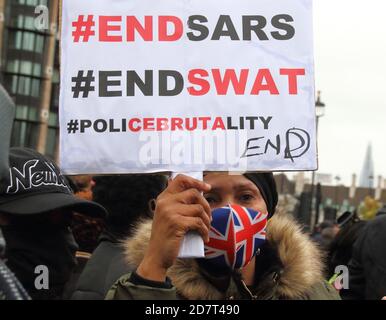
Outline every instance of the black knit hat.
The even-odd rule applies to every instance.
[[[268,212],[268,218],[271,218],[275,212],[278,201],[278,195],[275,181],[272,173],[245,173],[244,176],[253,182],[259,189],[266,204]]]

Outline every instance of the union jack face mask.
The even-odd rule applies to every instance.
[[[265,241],[266,237],[266,229],[268,213],[259,212],[248,208],[242,207],[238,205],[231,204],[224,207],[212,210],[212,221],[209,234],[210,240],[205,246],[205,261],[214,267],[223,269],[226,267],[233,270],[245,267],[251,261]]]

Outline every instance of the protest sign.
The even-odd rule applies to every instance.
[[[178,172],[266,170],[312,170],[317,168],[315,129],[314,74],[312,32],[312,0],[237,0],[194,0],[131,0],[65,0],[63,4],[61,47],[61,94],[60,99],[61,167],[68,174],[98,173],[103,174],[169,171]]]

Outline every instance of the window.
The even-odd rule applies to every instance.
[[[58,114],[51,112],[49,114],[49,118],[48,122],[49,126],[58,126]]]
[[[39,63],[34,63],[30,61],[24,60],[12,60],[8,62],[6,70],[8,72],[21,74],[34,76],[37,77],[41,77],[42,75],[42,65]]]
[[[9,31],[9,47],[12,49],[16,49],[39,53],[43,53],[44,49],[45,41],[45,36],[40,34],[36,34],[32,32],[17,30],[19,31]]]
[[[30,61],[21,61],[20,66],[19,74],[20,73],[28,75],[31,75],[32,73],[33,63]]]
[[[32,79],[31,90],[31,96],[35,97],[39,97],[40,95],[40,80],[36,79]]]
[[[47,135],[46,146],[46,148],[45,153],[53,158],[55,157],[55,148],[57,143],[58,133],[58,129],[56,128],[49,127]]]
[[[6,71],[14,73],[18,73],[19,69],[19,60],[12,60],[7,63]]]
[[[12,133],[11,144],[13,146],[27,147],[32,148],[36,148],[38,135],[38,123],[35,123],[27,121],[15,120]]]
[[[44,50],[44,43],[45,37],[42,35],[37,34],[36,37],[35,48],[35,52],[40,53],[42,53]]]
[[[18,105],[17,107],[16,105],[16,113],[15,115],[16,119],[23,120],[28,120],[28,106],[22,106]]]
[[[23,44],[22,49],[28,51],[34,51],[35,39],[35,34],[30,32],[24,32],[23,35]]]
[[[31,87],[31,78],[27,77],[19,77],[18,88],[18,89],[17,93],[21,95],[29,96],[30,95]]]

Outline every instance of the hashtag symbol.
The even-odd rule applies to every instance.
[[[70,120],[72,121],[68,122],[67,127],[68,134],[75,134],[79,129],[79,121],[77,120]]]
[[[93,15],[89,15],[87,16],[87,20],[84,19],[84,15],[78,15],[78,20],[73,22],[72,25],[75,29],[72,33],[73,38],[74,42],[79,42],[81,37],[83,38],[83,42],[88,42],[90,37],[95,35],[94,26],[95,28],[95,23],[93,19],[94,17]]]
[[[89,95],[89,92],[91,92],[95,91],[95,87],[91,85],[95,82],[95,78],[93,75],[93,71],[88,69],[86,77],[85,74],[84,76],[85,71],[81,70],[77,72],[79,73],[76,77],[72,77],[72,83],[74,84],[72,88],[73,96],[73,98],[79,98],[80,93],[83,93],[82,97],[86,99]]]

